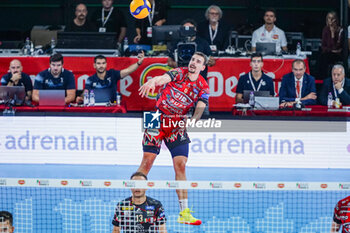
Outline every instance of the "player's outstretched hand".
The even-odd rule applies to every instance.
[[[155,88],[155,83],[153,79],[152,79],[148,81],[139,88],[139,94],[141,97],[148,96],[151,91],[152,96],[154,94]]]

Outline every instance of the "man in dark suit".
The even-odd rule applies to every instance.
[[[317,96],[316,95],[315,79],[310,75],[306,73],[306,66],[304,61],[300,59],[295,59],[292,64],[292,72],[287,74],[283,76],[281,86],[279,92],[279,96],[282,107],[287,107],[292,106],[298,102],[304,105],[315,105]]]
[[[343,106],[344,105],[350,105],[350,79],[346,78],[345,77],[345,73],[344,68],[342,65],[338,64],[333,66],[332,71],[332,77],[324,80],[322,88],[320,93],[319,100],[320,104],[325,105],[327,105],[328,99],[328,94],[330,93],[332,94],[333,102],[333,106],[334,104],[334,100],[338,97]]]

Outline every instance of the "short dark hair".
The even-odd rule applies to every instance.
[[[102,59],[106,60],[106,57],[103,55],[97,55],[96,57],[95,55],[94,62],[95,64],[97,60],[98,59]]]
[[[292,68],[293,68],[295,63],[301,63],[305,66],[303,67],[306,68],[306,65],[304,60],[302,59],[295,59],[292,63]]]
[[[276,10],[273,8],[269,8],[265,10],[264,15],[268,12],[273,12],[275,17],[276,17]]]
[[[253,53],[251,56],[250,62],[251,61],[254,59],[252,58],[259,57],[261,58],[261,61],[263,61],[263,55],[260,53]]]
[[[208,59],[206,55],[202,52],[196,51],[198,52],[196,52],[192,55],[198,55],[204,58],[204,64],[202,65],[206,65],[208,61]]]
[[[60,53],[56,53],[50,56],[50,63],[55,62],[61,61],[63,65],[63,57]]]
[[[4,222],[9,221],[10,226],[13,226],[13,217],[11,213],[7,211],[0,211],[0,222]]]
[[[135,172],[131,175],[130,179],[131,179],[136,176],[140,176],[146,178],[144,179],[148,180],[147,176],[143,173],[141,172]]]
[[[183,20],[181,24],[182,25],[186,24],[187,23],[192,23],[190,24],[194,25],[195,28],[197,28],[197,23],[194,19],[188,18],[184,20]]]

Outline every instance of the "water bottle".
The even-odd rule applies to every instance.
[[[332,108],[333,106],[332,101],[333,103],[333,97],[331,92],[328,93],[327,104],[328,108]]]
[[[53,50],[54,50],[56,46],[56,42],[54,37],[53,36],[50,43],[50,47],[53,54]]]
[[[83,102],[84,100],[83,104],[84,106],[88,106],[89,104],[89,92],[90,91],[86,90],[84,92],[84,98]]]
[[[95,104],[95,95],[93,91],[93,90],[90,91],[89,104],[90,106],[94,106]]]
[[[33,55],[34,53],[34,45],[32,41],[30,43],[30,55]]]
[[[29,38],[28,36],[25,41],[24,50],[24,55],[30,55],[31,43],[30,39]]]
[[[125,54],[128,48],[128,38],[126,37],[125,36],[123,46],[123,50],[124,54]]]
[[[121,95],[117,90],[116,95],[116,104],[119,105],[121,104]]]
[[[299,41],[297,44],[296,50],[296,54],[297,56],[301,56],[301,45]]]
[[[254,92],[252,92],[254,91],[250,92],[249,99],[249,105],[252,107],[254,107],[255,103]]]

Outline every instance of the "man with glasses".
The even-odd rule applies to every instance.
[[[213,52],[224,51],[228,45],[229,43],[229,29],[225,24],[220,22],[221,17],[222,19],[223,13],[219,6],[213,5],[212,5],[207,8],[205,15],[206,21],[202,22],[198,25],[198,35],[204,39],[208,42],[212,51]]]
[[[341,104],[344,105],[350,105],[350,80],[349,78],[345,78],[345,71],[343,66],[339,64],[333,66],[332,71],[332,77],[324,80],[322,88],[320,94],[319,102],[323,105],[328,105],[328,96],[330,92],[332,96],[332,106],[335,106],[335,102],[337,98],[338,98]]]
[[[248,74],[242,75],[239,79],[236,91],[236,103],[243,103],[243,93],[245,90],[256,91],[269,91],[271,96],[274,96],[274,89],[273,82],[272,78],[268,76],[262,71],[263,63],[263,58],[261,54],[255,53],[256,54],[252,54],[251,59],[250,65],[252,69]]]

